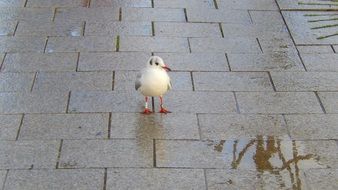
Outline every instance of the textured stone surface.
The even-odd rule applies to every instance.
[[[197,118],[195,114],[186,114],[182,113],[178,114],[170,114],[166,115],[156,114],[150,115],[150,116],[137,113],[113,113],[111,119],[111,138],[138,138],[153,139],[151,138],[160,139],[199,139],[199,131],[197,123]]]
[[[258,39],[262,50],[264,53],[283,52],[289,53],[289,54],[293,53],[297,53],[297,51],[291,38],[287,35],[288,36],[265,36],[264,38]]]
[[[61,168],[78,168],[101,167],[151,167],[153,164],[152,155],[153,157],[153,144],[151,139],[137,139],[133,140],[64,140],[62,150],[61,152],[60,165]]]
[[[239,108],[241,113],[322,113],[318,100],[313,92],[252,92],[247,92],[249,93],[241,92],[236,92],[237,100],[238,100]]]
[[[20,124],[22,116],[20,115],[0,115],[0,140],[15,140],[17,135],[17,134]]]
[[[266,136],[272,136],[277,137],[281,139],[283,138],[288,139],[287,130],[285,124],[282,117],[277,115],[251,115],[229,114],[225,115],[217,114],[199,114],[198,117],[201,130],[201,139],[226,139],[249,138],[254,138],[259,135]]]
[[[251,23],[250,17],[247,11],[241,10],[223,10],[209,9],[194,8],[190,9],[187,9],[187,17],[189,22],[217,22],[232,23],[236,23],[247,24]]]
[[[337,189],[338,187],[337,180],[338,182],[338,170],[336,169],[313,169],[311,170],[306,170],[305,173],[306,178],[309,184],[312,188],[313,189]]]
[[[155,36],[165,36],[186,37],[221,37],[221,32],[218,24],[202,23],[182,23],[162,22],[155,22]]]
[[[318,93],[320,98],[327,113],[338,113],[338,92],[320,92]]]
[[[338,119],[337,115],[333,114],[309,114],[305,115],[285,115],[286,119],[291,136],[294,139],[333,139],[337,138],[338,134],[338,128],[336,124],[338,123]]]
[[[312,46],[297,46],[297,48],[301,54],[315,54],[317,57],[317,53],[318,54],[327,53],[333,53],[333,48],[332,50],[331,46],[326,46],[328,45],[322,46],[316,46],[310,45]],[[318,55],[318,56],[322,56],[320,55]]]
[[[36,21],[32,22],[22,21],[24,22],[19,22],[16,32],[16,36],[82,36],[84,28],[84,23],[82,22],[46,22],[42,23]]]
[[[279,5],[282,10],[322,10],[338,10],[337,6],[333,6],[329,4],[335,4],[334,1],[325,1],[307,0],[298,1],[288,0],[277,0],[277,1]]]
[[[121,22],[115,21],[113,22],[108,22],[110,23],[102,22],[92,22],[86,23],[86,27],[85,34],[87,36],[107,36],[105,35],[113,36],[117,35],[134,36],[151,36],[152,34],[152,27],[151,22]]]
[[[5,72],[24,72],[47,71],[75,71],[76,67],[77,59],[78,55],[75,53],[55,53],[51,54],[33,53],[15,53],[13,54],[7,54],[3,65],[1,70]]]
[[[53,17],[53,9],[49,8],[33,8],[13,7],[0,7],[0,21],[13,20],[17,20],[21,21],[26,20],[34,21],[32,20],[43,21],[48,21],[52,19]]]
[[[1,73],[0,76],[0,91],[5,92],[25,91],[30,91],[32,87],[34,76],[36,74],[32,73]]]
[[[108,7],[92,8],[88,8],[79,7],[75,8],[58,8],[56,11],[55,17],[55,21],[68,21],[66,22],[73,21],[78,21],[95,22],[99,22],[103,20],[106,22],[118,21],[119,19],[119,8],[117,7]]]
[[[191,0],[155,0],[154,3],[154,7],[167,8],[195,8],[210,9],[214,9],[215,7],[213,1],[214,0],[203,0],[199,1]]]
[[[203,170],[199,169],[137,169],[112,169],[108,171],[107,184],[107,189],[111,190],[116,189],[143,189],[154,190],[161,189],[165,190],[178,189],[191,189],[198,190],[206,188],[205,184],[205,180]]]
[[[252,38],[192,38],[190,39],[189,39],[192,53],[193,52],[208,52],[239,53],[257,53],[261,52],[256,39]]]
[[[90,7],[151,7],[151,0],[136,0],[138,1],[132,0],[91,0],[90,5]]]
[[[180,22],[184,22],[185,20],[185,15],[183,9],[173,9],[153,8],[122,8],[122,20],[127,21],[159,21]]]
[[[102,169],[92,169],[88,170],[13,170],[9,172],[5,187],[8,190],[24,189],[31,190],[58,189],[77,189],[86,190],[101,189],[103,188],[104,170]]]
[[[28,38],[24,37],[0,37],[0,52],[5,52],[9,53],[20,52],[20,53],[25,52],[43,52],[46,41],[47,38],[41,37],[32,37]]]
[[[273,37],[287,36],[288,34],[287,27],[283,24],[272,24],[268,22],[267,23],[251,24],[237,24],[225,23],[221,23],[223,33],[225,38],[240,37],[254,37],[263,38],[267,36],[275,36]]]
[[[52,0],[27,0],[27,7],[87,7],[89,3],[89,0]]]
[[[251,72],[194,72],[193,75],[195,89],[198,91],[273,91],[272,85],[269,79],[268,73]]]
[[[301,54],[301,56],[308,71],[338,71],[338,63],[337,65],[338,59],[338,54]]]
[[[83,90],[111,90],[112,88],[113,72],[84,72],[80,73],[76,72],[65,72],[49,73],[45,73],[38,73],[33,89],[33,91],[60,91]]]
[[[46,139],[46,140],[53,139],[93,139],[106,138],[108,131],[108,114],[29,114],[24,116],[19,138],[21,140]]]
[[[0,3],[0,7],[23,7],[25,3],[25,0],[2,0]]]
[[[0,21],[0,36],[10,36],[14,35],[14,33],[17,22],[13,21]]]
[[[235,1],[221,0],[217,0],[217,4],[219,9],[228,9],[232,10],[234,9],[253,10],[278,10],[278,8],[275,1],[273,0],[247,0]]]
[[[39,141],[36,140],[32,141],[0,141],[0,168],[3,169],[29,169],[29,168],[33,169],[50,168],[54,168],[56,164],[57,154],[60,142],[58,141]]]

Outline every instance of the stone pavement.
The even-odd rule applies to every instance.
[[[333,0],[118,0],[0,0],[0,190],[24,190],[60,189],[97,190],[136,189],[140,190],[237,189],[338,189],[338,2]],[[161,56],[174,71],[170,73],[174,89],[165,97],[165,105],[174,113],[166,115],[156,114],[147,116],[140,114],[144,99],[134,89],[135,74],[152,54]]]

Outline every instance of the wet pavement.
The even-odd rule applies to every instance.
[[[245,0],[239,1],[217,0],[4,0],[0,2],[0,190],[12,190],[25,189],[32,190],[53,189],[106,190],[121,189],[154,190],[161,189],[176,190],[199,189],[209,190],[232,189],[287,189],[334,190],[338,188],[338,2],[334,0]],[[143,97],[134,90],[135,75],[151,55],[160,55],[173,70],[170,74],[174,88],[164,98],[166,107],[174,113],[162,114],[142,115]],[[155,109],[159,106],[156,98]]]

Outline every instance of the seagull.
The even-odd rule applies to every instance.
[[[148,97],[159,97],[160,101],[160,113],[172,113],[163,107],[163,96],[166,92],[172,88],[170,78],[167,72],[172,70],[168,67],[167,67],[162,58],[158,56],[152,56],[147,62],[145,67],[137,76],[135,84],[135,89],[145,96],[145,105],[144,114],[148,114],[152,113],[148,107]]]

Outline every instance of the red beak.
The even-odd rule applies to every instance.
[[[171,71],[171,69],[165,65],[166,66],[161,67],[164,69],[168,72],[169,71]]]

